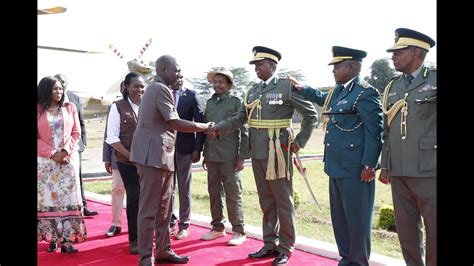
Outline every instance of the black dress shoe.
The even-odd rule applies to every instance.
[[[77,253],[78,251],[78,249],[74,248],[71,244],[66,246],[64,245],[62,245],[61,248],[61,253]]]
[[[50,242],[50,244],[47,251],[50,253],[56,251],[58,247],[58,245],[54,242]]]
[[[132,241],[134,242],[130,242],[129,246],[129,250],[130,254],[139,254],[138,248],[137,241]]]
[[[272,264],[272,266],[281,265],[285,265],[287,264],[289,260],[289,256],[285,254],[281,253],[279,253],[277,257],[274,260]]]
[[[156,258],[155,261],[156,264],[185,264],[189,261],[189,257],[187,256],[179,256],[175,254],[174,254],[164,258]]]
[[[260,250],[254,253],[250,253],[248,256],[251,258],[261,258],[274,257],[278,255],[280,253],[276,250],[268,250],[264,248],[261,248]]]
[[[121,233],[121,227],[115,226],[111,226],[105,234],[108,237],[112,237],[117,235]]]
[[[84,209],[84,216],[94,216],[100,214],[96,211],[92,211],[87,208],[86,206]]]

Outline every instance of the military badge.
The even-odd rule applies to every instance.
[[[370,84],[364,80],[362,80],[358,83],[364,88],[369,88],[370,86]]]
[[[437,87],[430,84],[427,84],[425,85],[418,90],[420,92],[425,92],[433,90],[436,90],[437,88]]]

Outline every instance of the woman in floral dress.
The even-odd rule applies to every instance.
[[[72,246],[72,242],[82,242],[87,238],[86,229],[83,217],[78,170],[74,166],[79,158],[77,153],[80,136],[80,126],[77,111],[74,105],[64,101],[64,93],[61,83],[53,77],[44,77],[39,83],[38,87],[37,116],[37,157],[38,213],[37,237],[39,241],[45,240],[51,242],[47,252],[54,252],[60,244],[62,253],[74,253],[79,251]]]

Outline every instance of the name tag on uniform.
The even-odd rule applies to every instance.
[[[340,105],[348,103],[346,99],[345,99],[338,101],[336,104],[336,105]]]
[[[390,92],[388,96],[393,96],[397,94],[397,92],[391,92],[391,94]]]

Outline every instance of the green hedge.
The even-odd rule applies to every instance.
[[[378,226],[383,229],[391,231],[396,231],[396,227],[395,223],[394,212],[393,206],[391,205],[383,204],[379,211],[379,217]]]

